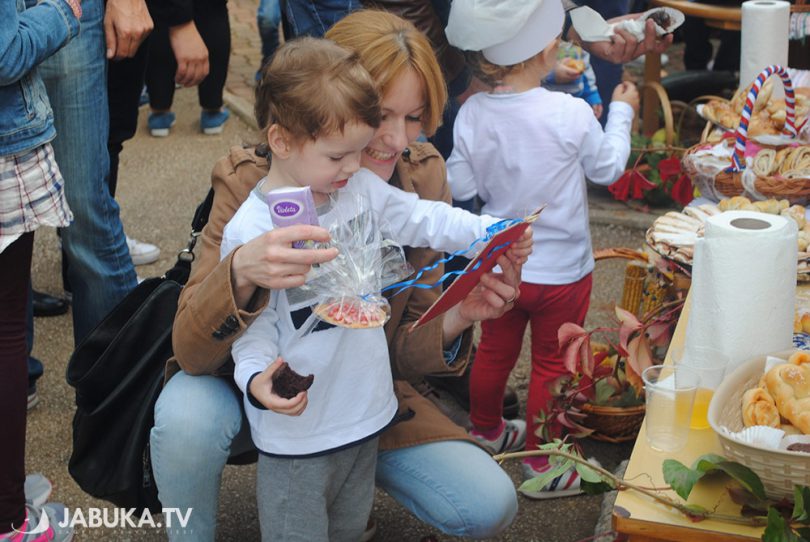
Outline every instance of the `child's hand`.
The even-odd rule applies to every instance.
[[[554,70],[554,79],[556,83],[567,83],[577,80],[582,74],[582,70],[580,70],[576,67],[574,67],[564,61],[572,59],[563,59],[555,63]]]
[[[636,85],[630,82],[623,82],[614,89],[612,97],[612,101],[618,101],[627,103],[632,106],[635,112],[637,113],[639,108],[639,94]]]
[[[257,375],[251,380],[249,390],[252,396],[264,406],[269,409],[277,413],[292,416],[298,416],[303,412],[307,405],[307,392],[303,391],[291,399],[285,399],[273,393],[272,386],[272,377],[275,372],[281,365],[283,361],[281,357],[279,357],[261,373]]]
[[[592,105],[592,109],[596,118],[600,119],[603,113],[603,106],[601,103],[597,104]]]
[[[514,265],[521,266],[526,262],[533,249],[533,231],[532,227],[528,227],[517,241],[512,244],[507,250],[506,255]]]

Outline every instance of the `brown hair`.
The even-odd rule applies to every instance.
[[[535,57],[528,59],[516,64],[507,66],[498,65],[487,61],[480,51],[465,51],[465,56],[475,75],[485,83],[491,86],[499,84],[507,75],[522,71]]]
[[[422,130],[428,135],[432,135],[441,124],[442,116],[447,99],[447,91],[440,67],[428,39],[411,23],[395,15],[386,12],[374,10],[360,10],[346,16],[327,31],[326,37],[359,55],[362,64],[368,71],[377,84],[383,97],[392,83],[407,68],[413,69],[423,82],[425,108],[421,118]]]
[[[271,124],[277,124],[286,130],[296,142],[313,140],[321,135],[342,132],[347,124],[358,122],[377,128],[381,121],[380,99],[374,81],[361,64],[358,56],[328,40],[303,37],[285,43],[278,49],[269,65],[263,70],[261,80],[256,90],[255,115],[258,123],[265,133]]]

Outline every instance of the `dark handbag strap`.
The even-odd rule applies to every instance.
[[[187,246],[179,252],[174,266],[165,273],[164,277],[182,284],[186,282],[190,273],[191,265],[195,258],[193,250],[196,244],[197,240],[208,221],[214,198],[214,191],[212,187],[203,202],[199,204],[195,211],[192,221],[192,227]]]

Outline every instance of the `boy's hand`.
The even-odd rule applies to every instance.
[[[521,266],[527,261],[528,257],[533,251],[533,230],[530,225],[523,233],[520,238],[507,249],[506,255],[514,265]]]
[[[636,85],[630,82],[624,82],[615,87],[612,97],[612,101],[618,101],[628,103],[634,110],[638,114],[639,104],[639,94]]]
[[[265,407],[277,413],[292,416],[299,416],[305,409],[307,405],[307,392],[303,391],[291,399],[285,399],[273,393],[272,386],[272,377],[275,372],[281,366],[283,361],[281,357],[279,357],[261,373],[256,376],[251,380],[249,390],[252,396]]]
[[[558,83],[569,83],[581,77],[582,71],[575,68],[565,62],[565,59],[555,62],[554,73],[554,80]]]
[[[597,104],[592,105],[592,109],[596,118],[600,119],[603,113],[603,106],[601,103]]]

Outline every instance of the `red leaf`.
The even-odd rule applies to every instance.
[[[572,374],[582,373],[589,376],[592,374],[594,364],[593,355],[590,345],[590,336],[586,330],[579,326],[570,322],[562,324],[558,331],[558,339],[563,358],[565,368]]]
[[[679,158],[675,156],[659,161],[658,166],[659,173],[662,180],[665,181],[672,177],[681,173],[681,163]]]
[[[620,201],[627,201],[630,193],[630,189],[631,171],[625,171],[623,175],[615,182],[608,187],[609,192],[613,195],[614,199]]]
[[[630,338],[637,330],[641,329],[642,325],[639,321],[633,314],[626,310],[616,306],[615,311],[617,317],[621,323],[619,330],[619,347],[623,351],[619,353],[626,354],[628,351],[628,342]]]
[[[647,334],[651,344],[657,346],[661,346],[669,342],[669,338],[673,323],[664,321],[650,325],[647,329]]]
[[[638,171],[634,171],[631,178],[632,195],[633,199],[641,199],[645,191],[655,188],[657,186]]]
[[[682,174],[673,184],[671,192],[671,197],[678,203],[683,206],[686,206],[694,197],[694,189],[690,178],[686,174]]]
[[[649,344],[642,334],[629,341],[627,361],[625,368],[625,372],[627,380],[635,389],[637,394],[640,394],[643,387],[643,383],[640,376],[642,371],[653,364],[652,352]]]

